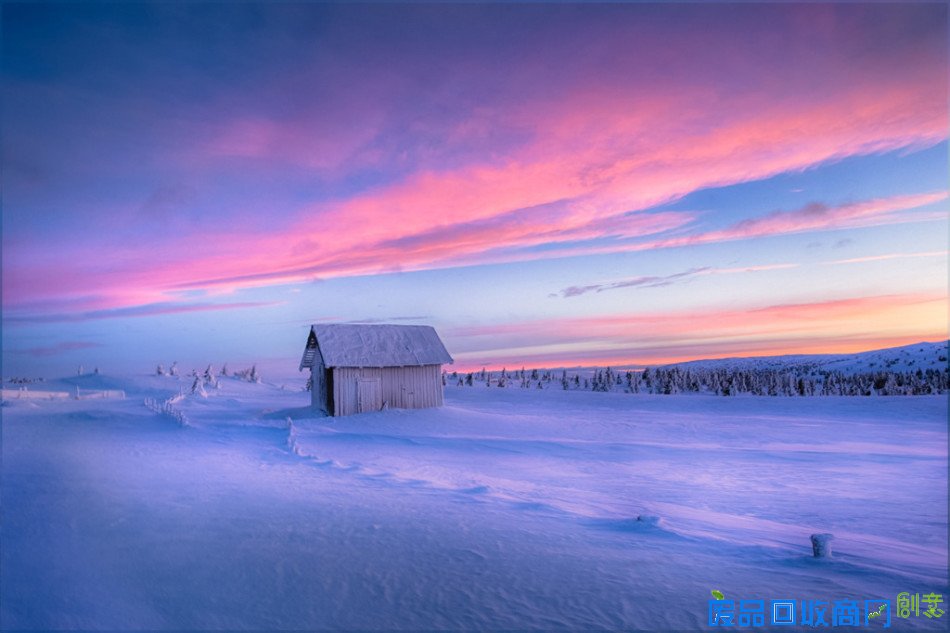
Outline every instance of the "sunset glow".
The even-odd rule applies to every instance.
[[[644,365],[727,356],[858,351],[948,337],[948,7],[941,3],[340,5],[312,3],[7,4],[2,5],[4,73],[3,372],[66,372],[81,362],[146,370],[160,360],[193,363],[295,359],[310,323],[360,321],[434,324],[461,369],[509,366]]]

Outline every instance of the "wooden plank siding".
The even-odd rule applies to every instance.
[[[311,406],[316,409],[321,409],[327,412],[330,411],[327,401],[328,392],[327,375],[326,369],[322,364],[316,364],[311,367]]]
[[[332,408],[332,415],[339,416],[363,412],[360,408],[360,383],[364,382],[364,408],[375,408],[379,406],[391,408],[423,408],[441,406],[443,402],[443,391],[441,379],[441,365],[425,365],[419,366],[371,368],[367,367],[338,367],[332,369]],[[368,397],[367,390],[373,390],[372,395]],[[367,404],[375,401],[376,405]]]

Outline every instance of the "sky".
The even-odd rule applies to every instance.
[[[79,364],[108,371],[152,371],[159,362],[194,367],[264,363],[296,369],[311,322],[427,323],[436,327],[459,369],[597,365],[642,366],[700,358],[859,351],[948,338],[948,6],[944,3],[742,3],[484,4],[166,3],[102,4],[2,3],[2,335],[4,376],[73,373]]]

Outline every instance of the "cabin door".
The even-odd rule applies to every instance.
[[[379,378],[360,378],[358,381],[358,411],[361,413],[381,410],[382,406],[381,387]]]
[[[311,369],[311,403],[314,408],[326,410],[326,372],[322,366],[316,366]]]

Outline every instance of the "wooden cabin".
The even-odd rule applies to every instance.
[[[312,324],[299,370],[310,368],[312,380],[312,406],[335,417],[390,408],[420,408],[435,407],[443,405],[442,365],[453,362],[434,328],[427,326],[379,324]]]

